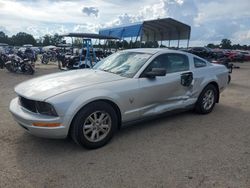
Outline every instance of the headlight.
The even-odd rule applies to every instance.
[[[44,115],[57,116],[58,116],[58,115],[55,110],[53,106],[51,104],[44,102],[36,101],[36,108],[37,112]]]
[[[46,102],[32,100],[25,98],[21,96],[19,96],[19,104],[24,108],[34,113],[39,113],[45,115],[54,116],[58,116],[58,113],[57,115],[56,111],[52,105]]]

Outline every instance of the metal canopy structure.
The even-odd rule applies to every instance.
[[[0,43],[0,46],[10,46],[8,44],[4,43]]]
[[[141,41],[165,41],[178,40],[178,48],[179,46],[179,41],[182,40],[187,40],[187,47],[189,44],[190,37],[191,31],[191,27],[188,25],[180,22],[171,18],[163,18],[165,19],[160,19],[154,20],[144,21],[140,23],[136,23],[131,25],[109,28],[101,29],[99,32],[100,35],[103,35],[112,37],[116,37],[120,39],[122,39],[132,37],[136,37],[136,41],[139,36]]]
[[[70,37],[83,38],[98,39],[119,39],[119,38],[112,36],[98,34],[92,33],[69,33],[65,34],[59,36],[66,37]]]
[[[73,38],[81,38],[82,40],[82,49],[80,55],[80,61],[78,65],[74,65],[74,68],[80,68],[83,64],[83,55],[84,55],[84,62],[85,68],[87,64],[90,67],[92,67],[92,59],[96,64],[97,62],[97,60],[95,51],[92,43],[92,39],[107,40],[118,40],[119,38],[111,36],[102,35],[94,33],[67,33],[59,36],[66,37],[71,37],[72,41],[72,46],[73,44]],[[92,54],[93,58],[91,56]],[[83,50],[86,49],[85,51]],[[84,52],[85,54],[83,54]],[[73,52],[73,49],[72,50]]]

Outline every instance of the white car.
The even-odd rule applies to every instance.
[[[43,137],[54,138],[64,138],[70,135],[78,143],[87,148],[97,148],[106,144],[112,137],[117,129],[124,123],[146,118],[161,114],[172,110],[193,108],[199,113],[205,114],[211,112],[215,104],[219,102],[220,92],[226,88],[229,74],[227,68],[222,65],[212,64],[203,59],[191,54],[179,51],[164,49],[140,49],[123,50],[106,58],[100,62],[91,69],[85,69],[56,73],[32,79],[22,83],[15,87],[15,91],[18,96],[10,102],[10,111],[13,115],[16,121],[31,134]]]

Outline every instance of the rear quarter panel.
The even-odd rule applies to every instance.
[[[220,65],[208,63],[208,66],[200,68],[195,68],[194,66],[192,67],[193,71],[194,82],[193,87],[193,91],[194,97],[198,97],[202,91],[208,84],[212,82],[216,82],[217,83],[219,88],[219,92],[221,92],[226,88],[228,80],[228,70],[224,65]]]

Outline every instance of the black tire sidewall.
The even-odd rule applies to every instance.
[[[78,112],[73,122],[73,135],[71,134],[72,135],[74,140],[79,144],[88,149],[93,149],[98,148],[103,146],[109,142],[113,136],[116,130],[117,130],[118,120],[116,113],[112,106],[105,102],[99,101],[101,102],[95,102],[91,103],[86,106],[81,110]],[[87,117],[95,111],[104,111],[110,115],[112,123],[111,124],[111,128],[107,136],[102,140],[98,142],[91,142],[84,137],[83,130],[84,123]]]
[[[231,81],[231,75],[228,75],[228,85]]]
[[[33,67],[29,64],[24,65],[25,67],[25,72],[24,73],[29,75],[33,75],[34,73]]]

